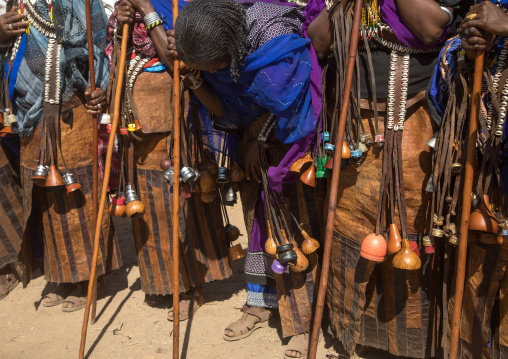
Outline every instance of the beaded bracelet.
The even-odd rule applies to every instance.
[[[153,22],[147,26],[146,27],[147,30],[149,31],[158,26],[163,24],[163,21],[160,19],[158,20],[154,22]]]
[[[204,79],[200,70],[191,69],[191,71],[184,77],[187,78],[191,83],[192,84],[188,87],[193,90],[194,90],[198,88],[203,84],[204,80]]]

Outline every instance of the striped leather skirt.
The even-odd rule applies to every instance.
[[[133,220],[134,234],[138,256],[143,291],[148,294],[172,294],[173,263],[172,250],[172,202],[173,195],[160,167],[160,160],[167,157],[169,132],[147,135],[143,142],[134,144],[135,169],[140,198],[145,207],[145,215],[141,220]],[[179,215],[180,233],[180,291],[185,292],[198,285],[212,281],[225,279],[232,275],[228,255],[228,248],[220,206],[218,199],[209,204],[203,203],[198,195],[187,199],[181,194]]]
[[[442,330],[441,315],[440,284],[432,282],[439,271],[433,268],[432,258],[424,252],[421,240],[428,224],[430,197],[425,188],[430,176],[432,160],[430,150],[425,143],[433,134],[433,122],[427,109],[425,100],[421,99],[407,108],[408,117],[404,127],[403,147],[403,164],[407,207],[409,239],[417,241],[420,248],[422,269],[413,273],[394,269],[389,260],[381,264],[375,264],[360,257],[360,247],[364,238],[375,230],[382,162],[382,154],[375,145],[370,148],[364,161],[357,167],[350,166],[342,170],[339,181],[338,202],[336,211],[330,277],[327,297],[332,327],[336,335],[348,352],[353,352],[357,344],[383,349],[395,355],[422,358],[434,356],[441,345],[436,337]],[[361,110],[365,129],[372,129],[373,112]]]
[[[6,144],[0,142],[0,269],[7,265],[12,263],[18,259],[18,255],[21,248],[23,233],[24,222],[23,207],[21,187],[19,180],[19,165]]]
[[[45,277],[48,281],[59,283],[89,280],[93,253],[93,238],[95,231],[95,223],[92,213],[92,153],[93,149],[91,119],[83,105],[62,113],[61,126],[61,150],[57,161],[59,169],[73,173],[82,187],[78,190],[68,194],[64,191],[52,192],[33,184],[31,177],[38,164],[40,150],[41,126],[36,129],[32,135],[21,139],[21,177],[23,192],[24,224],[26,224],[33,207],[42,213]],[[122,266],[119,248],[106,207],[101,221],[102,225],[97,273],[101,275]],[[102,184],[99,178],[99,194]],[[65,160],[66,169],[63,164],[62,155]]]
[[[460,331],[458,357],[463,358],[485,359],[496,358],[508,358],[508,302],[507,298],[508,292],[508,245],[506,241],[503,245],[491,244],[469,244],[467,260],[466,274]],[[449,342],[451,331],[451,315],[453,311],[454,299],[449,300],[448,310],[449,316],[447,337],[445,343]],[[494,243],[496,235],[488,235]],[[469,240],[475,235],[470,231]]]

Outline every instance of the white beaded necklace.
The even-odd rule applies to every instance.
[[[398,123],[394,125],[395,115],[394,117],[395,111],[394,107],[395,101],[395,81],[397,69],[398,57],[398,51],[392,50],[390,57],[390,71],[388,83],[387,113],[387,129],[396,131],[403,130],[406,113],[407,96],[408,92],[409,65],[410,55],[409,53],[405,53],[402,60],[402,68],[401,91],[400,95],[401,97],[398,114]]]

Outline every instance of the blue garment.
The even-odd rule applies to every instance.
[[[159,16],[163,21],[163,26],[165,31],[173,29],[173,16],[172,1],[164,0],[150,0],[150,2]],[[188,1],[182,0],[178,0],[179,10],[181,10],[184,6],[188,4]]]
[[[461,43],[460,38],[457,36],[446,42],[440,52],[433,76],[432,77],[428,95],[440,118],[436,119],[436,122],[440,125],[449,97],[451,85],[456,72],[457,62],[458,56],[461,49]]]
[[[57,43],[63,47],[60,54],[61,93],[62,111],[74,106],[79,99],[76,95],[84,92],[89,83],[88,60],[88,50],[84,1],[80,0],[54,0],[53,5],[53,16]],[[30,26],[30,34],[23,35],[23,44],[26,40],[26,47],[20,47],[16,55],[15,63],[19,65],[18,71],[14,66],[9,75],[9,93],[17,120],[13,127],[13,131],[23,137],[32,132],[42,119],[44,84],[45,55],[48,42],[48,37],[37,30],[35,26]],[[107,19],[102,3],[98,0],[91,0],[92,23],[93,33],[93,47],[95,62],[95,84],[105,90],[109,81],[109,61],[104,51],[106,46],[105,40]],[[34,7],[40,16],[47,21],[51,21],[49,16],[47,2],[40,0],[35,3]],[[3,61],[9,61],[10,57],[6,56]]]
[[[276,289],[272,287],[258,284],[247,283],[247,300],[246,305],[248,306],[270,308],[278,308],[277,296]]]
[[[225,114],[225,118],[228,123],[244,128],[265,113],[270,112],[276,116],[275,132],[279,141],[286,143],[294,143],[304,138],[316,129],[316,120],[311,103],[310,82],[311,63],[309,49],[311,40],[305,39],[297,34],[277,36],[252,53],[239,68],[239,77],[235,81],[231,76],[230,68],[225,68],[214,73],[204,72],[205,80],[219,95]]]

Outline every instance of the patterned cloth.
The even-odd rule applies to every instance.
[[[301,23],[306,20],[303,15],[297,8],[284,6],[280,6],[268,3],[256,3],[248,8],[246,14],[248,29],[248,33],[247,40],[249,48],[249,55],[274,38],[282,35],[297,34],[302,35],[301,28]]]
[[[154,59],[159,59],[154,45],[146,29],[143,18],[139,12],[135,12],[135,16],[131,35],[129,42],[134,53],[132,57],[135,57],[138,53]],[[172,9],[172,3],[168,1],[155,0],[151,0],[151,3],[155,11],[163,21],[163,26],[166,31],[173,28]],[[118,27],[117,14],[117,9],[121,1],[118,1],[115,5],[115,9],[109,20],[108,25],[106,38],[108,42],[106,50],[107,55],[111,60],[111,55],[113,51],[114,39],[114,34]],[[182,9],[187,3],[187,1],[179,0],[179,8]],[[155,64],[151,63],[144,66],[146,68]]]
[[[62,111],[75,107],[81,102],[75,95],[84,92],[89,83],[88,78],[88,52],[86,28],[85,6],[83,1],[77,0],[59,0],[54,2],[52,13],[55,25],[56,40],[62,47],[60,58],[60,65],[62,97]],[[19,65],[19,70],[10,72],[9,80],[9,94],[17,119],[17,123],[13,125],[13,130],[23,137],[32,132],[42,119],[44,84],[45,54],[48,41],[48,37],[39,32],[34,26],[30,26],[22,41],[25,45],[20,47],[14,62]],[[109,80],[109,65],[104,50],[106,46],[105,37],[105,30],[107,21],[103,6],[100,0],[91,0],[92,22],[94,40],[95,74],[97,86],[105,90]],[[46,1],[37,1],[34,6],[39,15],[47,21],[51,22]],[[22,10],[24,5],[21,0],[18,7]],[[8,59],[5,59],[8,67]]]
[[[247,306],[259,307],[272,308],[278,308],[277,296],[276,289],[272,287],[255,284],[247,283]]]

